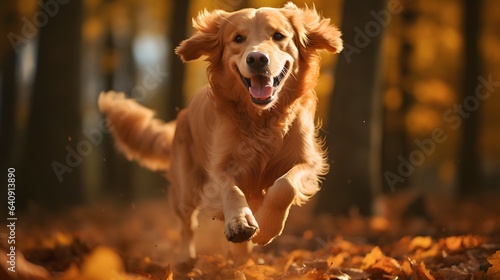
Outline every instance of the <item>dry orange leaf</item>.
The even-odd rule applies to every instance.
[[[370,267],[378,261],[384,256],[379,246],[376,246],[365,256],[363,260],[360,268],[362,269],[366,269]]]
[[[428,236],[417,236],[413,238],[408,246],[408,250],[411,251],[413,251],[419,248],[424,249],[428,249],[432,246],[433,242],[432,238]]]
[[[401,266],[395,259],[388,257],[382,257],[381,259],[367,269],[367,270],[370,274],[381,275],[385,275],[396,276],[404,274],[404,273]]]
[[[284,271],[288,271],[293,263],[295,263],[297,259],[304,259],[311,258],[311,252],[309,252],[305,250],[295,250],[291,252],[290,252],[286,263],[284,269]]]
[[[240,269],[230,268],[224,268],[218,273],[218,277],[221,279],[243,280],[246,280],[246,278],[244,274]],[[168,280],[174,280],[172,279],[174,278],[170,279]]]
[[[344,240],[342,236],[336,236],[334,240],[331,242],[335,245],[333,246],[337,248],[341,251],[346,252],[350,254],[357,254],[358,252],[358,246],[357,246],[351,242],[346,240]]]
[[[82,263],[81,273],[84,278],[99,280],[101,279],[104,280],[120,278],[123,273],[124,267],[121,257],[113,250],[107,247],[97,247],[87,256],[86,260]]]
[[[265,279],[272,279],[274,278],[272,277],[277,275],[277,271],[272,267],[267,265],[256,265],[244,268],[243,272],[245,275],[247,280],[248,279],[262,280]]]
[[[337,254],[334,256],[330,256],[327,258],[327,262],[330,266],[335,267],[339,267],[343,264],[345,259],[348,258],[348,254],[342,252],[342,253]]]
[[[494,280],[495,279],[500,279],[500,250],[498,251],[497,251],[492,255],[487,258],[488,261],[492,266],[488,268],[487,275],[488,279]]]
[[[409,259],[404,259],[401,264],[402,270],[406,277],[407,276],[411,276],[413,273],[413,269],[411,264],[411,260]]]
[[[444,239],[439,243],[443,244],[444,242],[444,247],[450,252],[455,252],[467,249],[475,248],[481,245],[483,241],[481,237],[472,235],[465,235],[463,236],[451,236]]]
[[[413,271],[411,280],[435,280],[435,279],[431,274],[427,268],[425,266],[424,262],[419,263],[412,261],[410,261],[412,268]]]
[[[422,261],[427,259],[432,258],[441,254],[441,250],[439,245],[437,244],[433,244],[430,248],[426,249],[418,249],[414,252],[413,257],[414,259]]]
[[[464,247],[468,249],[471,248],[476,248],[480,246],[483,242],[483,238],[479,237],[481,236],[470,235],[466,235],[468,236],[463,236],[463,240],[462,242]]]
[[[462,237],[460,236],[451,236],[444,239],[444,243],[447,250],[451,252],[459,251],[462,247]]]

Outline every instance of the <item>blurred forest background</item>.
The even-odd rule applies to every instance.
[[[379,197],[411,192],[415,196],[462,197],[500,192],[500,0],[471,1],[465,0],[410,0],[365,1],[317,0],[313,1],[293,1],[299,6],[313,6],[342,29],[345,49],[340,55],[324,54],[320,81],[316,89],[320,100],[319,117],[323,122],[322,134],[327,138],[331,166],[318,199],[318,210],[340,215],[356,208],[363,214],[370,214]],[[16,205],[25,209],[44,207],[55,209],[109,199],[124,203],[165,195],[168,185],[160,174],[153,173],[127,161],[116,149],[96,104],[98,93],[108,90],[122,91],[158,113],[165,120],[173,119],[180,108],[184,107],[190,96],[206,83],[206,63],[201,60],[183,65],[173,52],[174,46],[194,32],[190,19],[203,9],[235,10],[246,7],[283,6],[285,1],[242,0],[182,1],[153,0],[1,0],[0,5],[0,144],[1,172],[7,172],[7,167],[16,167]]]

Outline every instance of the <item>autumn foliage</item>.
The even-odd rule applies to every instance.
[[[7,272],[5,262],[5,248],[1,249],[1,262],[0,279],[54,279],[61,280],[84,279],[169,279],[380,279],[443,280],[489,279],[500,279],[500,244],[498,237],[499,222],[488,234],[477,232],[481,221],[469,221],[471,234],[449,234],[433,231],[435,224],[426,221],[417,231],[408,225],[422,223],[418,218],[406,218],[405,222],[396,223],[385,217],[361,217],[354,214],[348,217],[318,217],[308,213],[294,213],[285,233],[269,246],[255,248],[249,259],[229,254],[222,249],[231,245],[222,238],[220,221],[201,220],[198,242],[201,253],[193,268],[183,270],[181,265],[176,264],[176,245],[180,238],[175,222],[168,213],[163,201],[124,207],[111,206],[74,209],[62,217],[52,220],[25,218],[26,222],[19,232],[18,240],[23,240],[17,255],[16,273]],[[468,221],[467,217],[458,218],[449,216],[450,222],[459,224]],[[398,230],[389,231],[389,224],[399,224]],[[420,236],[416,231],[430,233]],[[498,220],[495,214],[490,212],[491,217]],[[487,213],[482,213],[488,221]]]

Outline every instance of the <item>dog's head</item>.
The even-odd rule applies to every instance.
[[[316,51],[323,49],[332,52],[338,52],[343,48],[339,30],[330,24],[330,20],[322,18],[314,9],[299,9],[293,3],[289,3],[283,8],[278,9],[274,8],[245,9],[231,13],[219,10],[201,12],[193,21],[193,25],[199,31],[190,38],[184,41],[177,47],[176,52],[184,61],[194,60],[204,55],[208,56],[210,81],[213,88],[225,88],[221,94],[231,94],[225,98],[250,102],[259,109],[267,109],[280,98],[285,89],[292,91],[304,91],[302,84],[311,82],[311,75],[301,68],[307,67],[310,71],[312,59],[320,61]],[[319,65],[313,61],[313,68],[317,73]],[[314,81],[318,74],[313,74]]]

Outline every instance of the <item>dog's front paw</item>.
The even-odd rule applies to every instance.
[[[245,208],[237,215],[233,217],[226,220],[224,233],[228,241],[238,243],[246,241],[250,239],[257,233],[259,229],[258,225],[249,208]]]
[[[277,236],[281,235],[286,219],[288,215],[288,208],[283,211],[278,211],[276,210],[272,211],[263,207],[256,212],[255,218],[259,221],[259,225],[261,226],[261,230],[256,234],[252,240],[254,244],[262,245],[266,245],[273,241]]]

